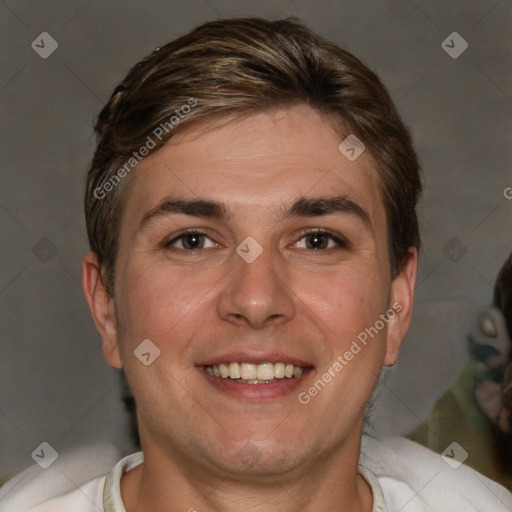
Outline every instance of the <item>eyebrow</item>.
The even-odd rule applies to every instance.
[[[294,202],[290,209],[285,212],[284,218],[310,217],[337,214],[353,214],[369,226],[371,225],[370,218],[366,210],[354,201],[343,195],[336,195],[338,196],[313,198],[303,197]]]
[[[348,214],[356,216],[369,227],[371,226],[370,217],[364,208],[349,198],[343,195],[325,197],[302,197],[295,201],[289,209],[282,208],[282,219],[323,216],[335,214]],[[154,219],[167,214],[180,214],[225,221],[231,218],[230,211],[226,204],[212,200],[176,198],[167,198],[144,215],[139,226],[139,231]]]

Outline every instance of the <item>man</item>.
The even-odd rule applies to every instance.
[[[104,474],[76,487],[34,499],[26,508],[36,511],[277,511],[329,511],[512,510],[512,497],[506,490],[465,467],[454,470],[437,455],[408,441],[366,439],[360,456],[365,409],[383,366],[393,365],[411,320],[419,241],[416,205],[421,187],[418,163],[407,132],[380,80],[355,57],[320,38],[297,22],[244,19],[209,23],[159,49],[134,67],[113,94],[97,122],[98,145],[87,178],[85,213],[91,250],[83,261],[83,288],[109,364],[124,371],[135,399],[142,452],[125,458]]]

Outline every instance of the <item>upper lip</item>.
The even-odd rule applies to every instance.
[[[224,363],[238,362],[239,363],[261,364],[266,363],[276,363],[280,362],[288,364],[292,364],[297,367],[310,367],[314,364],[306,360],[282,353],[278,353],[274,352],[270,353],[258,353],[254,352],[250,353],[246,351],[238,351],[236,352],[231,352],[211,357],[197,363],[197,366],[212,366]]]

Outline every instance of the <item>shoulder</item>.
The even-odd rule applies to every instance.
[[[28,468],[5,484],[0,490],[0,511],[5,512],[58,512],[63,511],[85,512],[102,510],[103,494],[105,476],[122,456],[121,451],[111,445],[98,444],[93,446],[82,447],[61,455],[48,469],[43,469],[35,464]]]
[[[361,447],[361,465],[367,468],[377,477],[389,509],[405,512],[419,512],[434,510],[442,510],[446,512],[458,512],[462,509],[466,512],[503,512],[512,510],[512,494],[506,489],[461,463],[464,457],[461,445],[451,445],[445,458],[414,442],[402,437],[388,437],[380,439],[364,436]]]

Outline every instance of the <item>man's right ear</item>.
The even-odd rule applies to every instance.
[[[84,256],[82,268],[82,285],[83,291],[97,329],[101,337],[103,354],[107,362],[112,366],[116,368],[122,368],[117,337],[117,325],[116,325],[114,300],[103,283],[101,269],[97,255],[93,252],[89,252]]]

